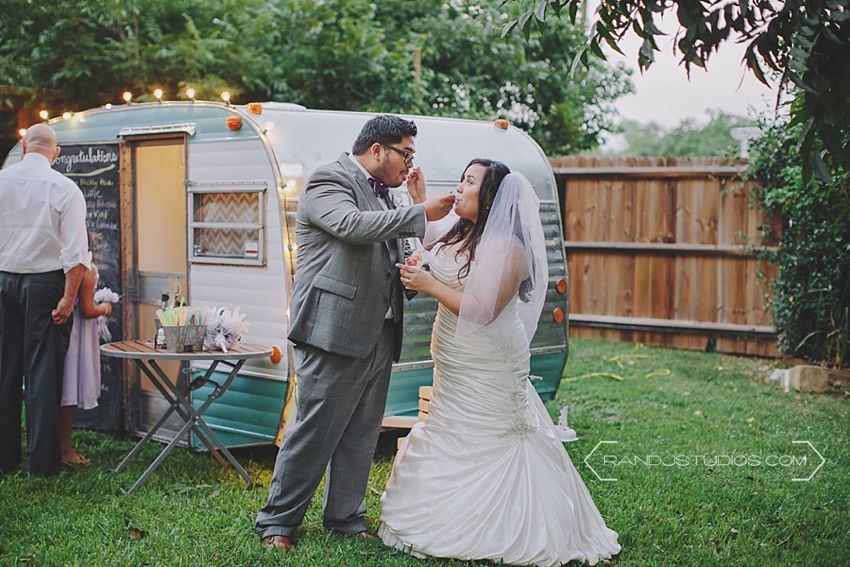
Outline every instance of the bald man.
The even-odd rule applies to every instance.
[[[22,142],[22,161],[0,172],[0,474],[16,470],[21,464],[21,417],[22,385],[25,381],[27,448],[27,472],[39,476],[48,476],[56,472],[60,465],[58,426],[64,360],[70,335],[73,307],[82,276],[90,264],[85,222],[86,210],[84,197],[75,183],[50,167],[60,151],[54,130],[40,123],[29,128]]]

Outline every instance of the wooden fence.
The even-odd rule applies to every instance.
[[[779,235],[780,219],[766,218],[749,198],[750,184],[738,179],[745,162],[711,158],[595,158],[569,157],[551,159],[560,191],[570,281],[570,336],[602,338],[721,352],[776,356],[775,329],[765,305],[770,295],[769,280],[776,276],[776,267],[757,259],[752,247],[776,244],[762,238],[764,224]]]

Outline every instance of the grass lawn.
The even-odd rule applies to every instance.
[[[563,401],[570,404],[570,422],[581,438],[567,448],[609,526],[618,532],[623,550],[611,563],[618,566],[679,565],[848,565],[850,552],[850,401],[834,397],[783,392],[761,384],[767,361],[704,353],[653,348],[601,341],[572,340],[570,360],[556,400],[548,405],[556,416]],[[138,493],[123,497],[119,487],[129,487],[162,447],[149,445],[127,470],[117,475],[111,471],[134,444],[134,439],[80,430],[74,436],[79,449],[95,462],[89,468],[39,480],[20,473],[0,477],[0,565],[355,565],[462,565],[463,561],[418,561],[374,542],[353,541],[327,534],[321,526],[321,504],[317,498],[308,513],[297,549],[287,556],[263,550],[252,531],[256,511],[264,504],[276,449],[242,450],[234,452],[259,485],[247,491],[241,479],[206,455],[176,450]],[[379,496],[391,470],[395,439],[385,434],[373,466],[367,505],[371,525],[378,525]],[[820,461],[812,451],[793,440],[809,440],[827,461],[808,483],[790,480],[810,475]],[[808,463],[779,465],[772,459],[807,456]],[[583,462],[586,457],[602,477],[617,477],[617,481],[601,482]],[[606,376],[586,376],[598,372],[616,373],[623,381]],[[720,464],[704,463],[703,458],[721,457]],[[601,440],[617,442],[602,445],[592,456],[591,451]],[[687,466],[668,466],[677,458]],[[728,456],[739,460],[739,464],[727,464]]]

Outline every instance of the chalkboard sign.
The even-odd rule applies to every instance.
[[[96,144],[63,144],[61,155],[53,162],[53,168],[67,176],[79,186],[85,197],[87,209],[87,226],[91,234],[93,259],[99,270],[99,281],[96,289],[106,287],[122,295],[121,279],[119,152],[117,143],[100,143]],[[98,407],[87,411],[77,410],[75,424],[95,429],[116,430],[123,428],[123,365],[120,359],[101,357],[101,394]],[[114,311],[107,322],[113,341],[122,340],[121,310],[122,301],[114,306]]]

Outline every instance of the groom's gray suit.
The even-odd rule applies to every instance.
[[[324,525],[342,534],[353,534],[366,530],[364,496],[385,403],[392,363],[399,358],[402,335],[403,291],[395,264],[404,258],[400,238],[424,235],[426,214],[422,205],[386,210],[380,204],[362,171],[344,153],[337,161],[317,169],[310,178],[299,202],[296,225],[297,265],[291,308],[290,340],[295,344],[298,386],[297,419],[288,426],[271,481],[268,505],[259,512],[255,529],[261,538],[280,534],[291,538],[302,519],[326,467]]]

